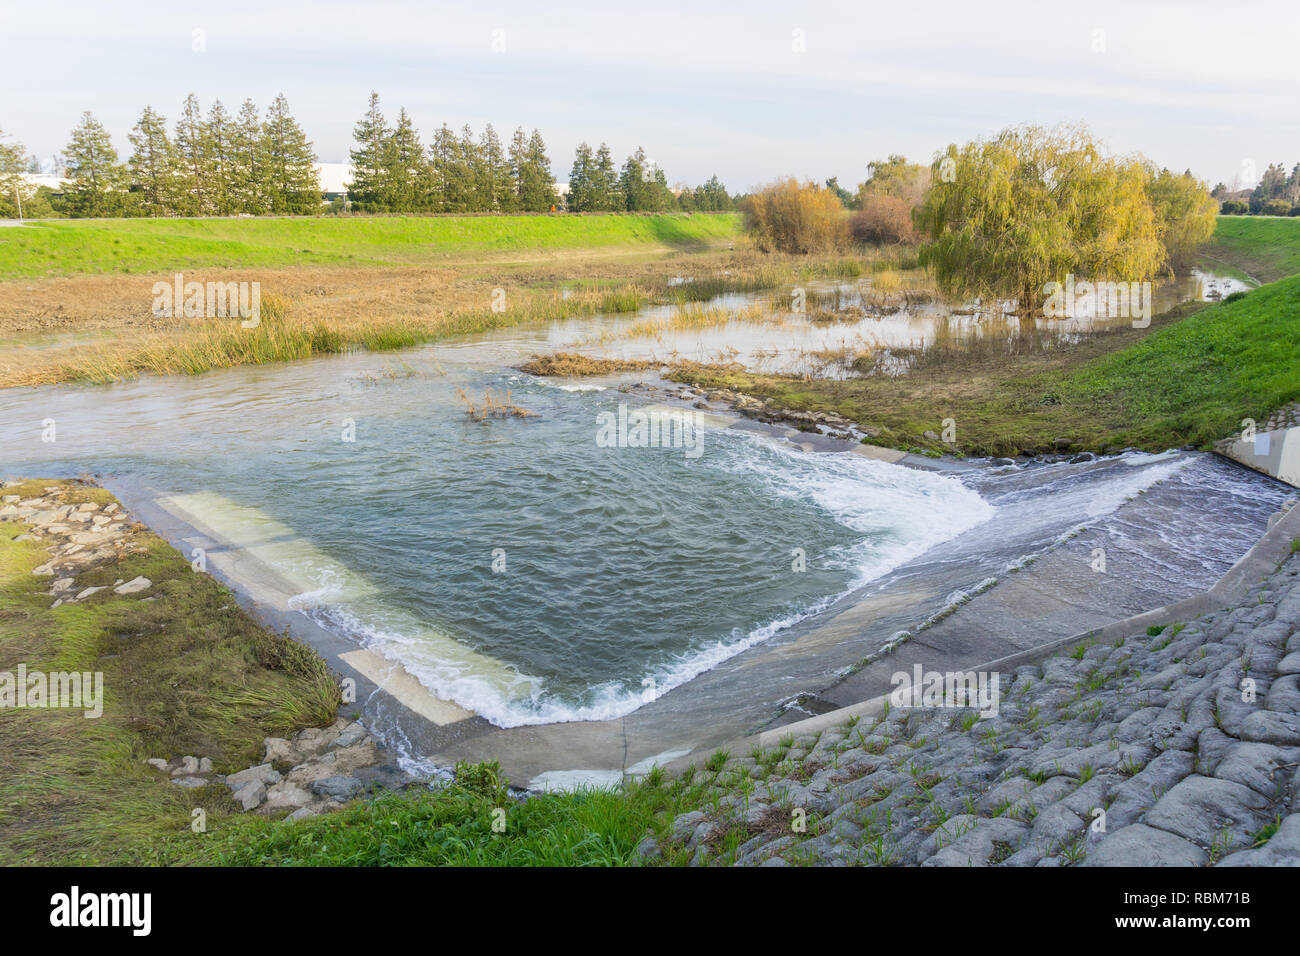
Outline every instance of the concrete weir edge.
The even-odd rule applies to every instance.
[[[1041,661],[1080,643],[1112,641],[1144,632],[1149,627],[1167,625],[1191,619],[1239,600],[1256,583],[1268,576],[1291,551],[1292,542],[1300,538],[1300,505],[1294,505],[1277,516],[1255,545],[1232,566],[1214,585],[1200,594],[1067,637],[1054,640],[965,670],[990,672],[1005,671]],[[841,708],[739,739],[722,747],[733,752],[746,752],[753,747],[768,748],[777,745],[782,738],[820,732],[845,723],[855,717],[873,716],[884,709],[890,695],[881,695]],[[685,758],[675,764],[685,765]]]

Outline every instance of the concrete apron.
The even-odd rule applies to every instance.
[[[435,698],[405,667],[315,623],[289,604],[301,588],[177,504],[177,496],[129,479],[109,479],[102,482],[132,514],[189,558],[202,548],[207,571],[232,590],[239,603],[265,626],[311,645],[341,678],[355,682],[355,703],[342,704],[341,713],[357,711],[369,730],[402,753],[443,768],[461,761],[497,760],[513,784],[538,788],[615,784],[628,774],[635,776],[770,720],[779,697],[764,696],[747,708],[728,708],[715,692],[679,693],[719,681],[717,672],[708,672],[621,719],[500,728],[451,701]],[[778,425],[767,425],[734,415],[718,415],[720,425],[761,432],[811,452],[849,452],[929,471],[963,470],[972,467],[960,461],[940,461],[892,450],[848,443]],[[729,661],[717,670],[730,675]]]
[[[744,746],[822,723],[845,721],[861,703],[888,691],[890,673],[913,666],[909,656],[923,654],[931,667],[940,659],[946,669],[990,669],[993,658],[1000,667],[1024,654],[1047,653],[1108,629],[1080,630],[1141,598],[1130,594],[1096,595],[1086,606],[1073,604],[1074,595],[1059,593],[1067,576],[1045,559],[966,606],[934,630],[934,646],[927,646],[922,635],[844,680],[844,667],[874,650],[865,625],[944,598],[932,582],[851,597],[820,615],[730,659],[618,719],[499,728],[452,702],[436,699],[402,666],[323,628],[288,605],[296,589],[246,550],[234,546],[176,507],[162,491],[126,481],[106,481],[106,485],[138,517],[189,557],[194,548],[204,548],[209,571],[234,591],[241,604],[266,625],[311,644],[341,677],[356,681],[356,709],[369,729],[401,752],[443,767],[462,761],[496,760],[514,785],[542,788],[580,784],[610,785],[658,766],[672,767],[701,759],[719,745]],[[1295,508],[1208,593],[1109,626],[1125,634],[1165,619],[1192,616],[1195,608],[1221,607],[1267,572],[1268,556],[1300,534],[1300,508]],[[989,630],[983,617],[1006,614],[1007,601],[1024,604],[1035,625],[1013,633]],[[858,445],[853,452],[930,470],[943,470],[950,463]],[[801,722],[802,711],[783,708],[788,699],[821,688],[816,710],[834,710]],[[786,436],[811,451],[843,451],[845,444],[797,432]]]
[[[1258,431],[1252,440],[1228,439],[1217,443],[1214,447],[1215,452],[1234,461],[1296,487],[1300,487],[1300,426],[1268,431]]]
[[[948,669],[972,672],[999,673],[1007,677],[1017,668],[1055,656],[1084,642],[1103,643],[1124,639],[1141,641],[1148,639],[1147,628],[1189,621],[1209,612],[1228,608],[1237,603],[1257,584],[1268,577],[1291,554],[1294,543],[1300,539],[1300,505],[1294,505],[1289,510],[1275,514],[1269,528],[1257,543],[1214,585],[1203,593],[1127,618],[993,660],[978,663],[954,657],[943,662]],[[735,754],[747,754],[753,747],[774,748],[784,737],[818,733],[847,723],[852,719],[880,715],[889,704],[890,694],[883,690],[879,694],[824,714],[731,741],[724,748]],[[870,666],[876,686],[887,683],[894,672],[911,670],[890,657]],[[680,770],[687,761],[679,760],[665,769]]]

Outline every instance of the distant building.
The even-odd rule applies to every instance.
[[[324,201],[329,202],[346,198],[347,186],[352,177],[352,166],[348,163],[318,163],[316,167]]]
[[[21,177],[33,193],[42,186],[47,187],[56,193],[62,193],[67,181],[62,176],[47,174],[21,173]]]

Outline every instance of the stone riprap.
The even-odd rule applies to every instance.
[[[1000,702],[996,715],[980,719],[972,709],[888,706],[877,716],[815,734],[785,738],[777,749],[709,761],[721,795],[714,805],[677,817],[665,837],[648,836],[638,849],[645,862],[737,865],[1251,866],[1300,864],[1300,554],[1293,554],[1234,608],[1111,643],[1089,644],[1000,676]]]
[[[111,586],[78,587],[75,579],[79,574],[120,559],[135,547],[130,540],[136,527],[119,503],[69,502],[69,498],[76,497],[76,487],[71,485],[44,486],[41,495],[23,497],[18,494],[0,494],[0,521],[19,522],[29,526],[29,530],[17,536],[14,540],[40,542],[52,557],[32,571],[36,576],[53,578],[48,594],[52,599],[51,608],[81,601]],[[129,581],[118,579],[111,587],[119,595],[137,594],[147,600],[153,583],[146,577],[137,577]],[[6,480],[4,488],[18,487],[21,483]]]
[[[226,775],[214,773],[211,759],[186,755],[169,761],[155,757],[144,761],[169,777],[171,784],[191,789],[218,783],[227,787],[240,811],[286,816],[293,821],[341,807],[350,800],[381,789],[398,791],[418,781],[398,767],[360,723],[341,718],[327,728],[306,728],[291,738],[265,738],[263,763]]]

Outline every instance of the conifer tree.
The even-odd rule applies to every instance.
[[[234,123],[231,134],[231,152],[232,162],[231,179],[232,205],[239,214],[262,215],[269,211],[268,192],[268,169],[261,123],[256,105],[249,99],[244,102]]]
[[[176,201],[174,177],[175,160],[173,148],[167,134],[165,119],[147,105],[128,137],[133,151],[128,163],[133,188],[138,190],[140,212],[147,216],[161,217],[174,214]]]
[[[200,216],[209,213],[206,191],[208,175],[206,149],[207,133],[199,102],[195,94],[190,94],[184,102],[181,115],[177,122],[174,138],[174,177],[177,187],[176,211],[182,216]]]
[[[514,208],[515,202],[508,163],[500,139],[490,122],[485,128],[476,153],[475,173],[474,212],[505,212]]]
[[[522,127],[518,127],[513,134],[508,155],[516,208],[524,209],[523,196],[523,186],[526,175],[525,168],[528,162],[528,143],[527,138]]]
[[[423,145],[406,110],[402,107],[399,111],[398,121],[391,134],[385,154],[385,165],[387,173],[387,187],[386,204],[392,212],[406,212],[426,209],[428,205],[426,168]]]
[[[595,158],[589,145],[584,141],[579,144],[575,152],[575,159],[569,178],[569,191],[567,197],[567,208],[573,212],[588,212],[594,210],[594,174]]]
[[[429,164],[429,206],[432,211],[439,212],[452,211],[451,174],[457,152],[456,134],[444,123],[435,133],[428,150]]]
[[[647,158],[643,148],[638,147],[625,163],[619,179],[619,185],[627,211],[661,211],[668,208],[673,198],[667,185],[664,173]]]
[[[526,211],[537,212],[549,211],[556,199],[555,182],[545,144],[539,131],[535,128],[529,137],[524,155],[518,187],[520,208]]]
[[[353,129],[357,147],[350,151],[352,179],[347,188],[349,200],[359,208],[368,211],[385,211],[385,200],[389,193],[388,169],[391,132],[382,113],[378,94],[372,90],[367,111]]]
[[[269,213],[278,215],[308,214],[320,211],[322,198],[313,146],[291,113],[286,97],[282,93],[277,95],[268,111],[263,127],[263,148],[266,159]]]
[[[484,211],[478,204],[480,196],[479,187],[479,147],[475,140],[471,127],[467,124],[462,127],[460,137],[456,142],[453,154],[453,161],[449,170],[452,200],[451,211],[466,212]]]
[[[27,167],[26,152],[22,144],[16,141],[6,142],[6,135],[0,129],[0,216],[9,217],[18,216],[19,206],[24,203],[27,189],[23,174]]]
[[[204,152],[207,160],[206,170],[208,179],[206,190],[210,212],[215,215],[228,216],[237,212],[234,188],[234,163],[233,148],[234,122],[219,99],[214,101],[205,124]]]
[[[106,128],[87,111],[74,129],[63,154],[69,184],[66,194],[66,205],[71,214],[78,217],[105,216],[119,214],[124,210],[126,174]]]
[[[593,211],[616,211],[624,208],[625,199],[620,190],[618,175],[612,158],[612,154],[607,144],[602,142],[596,154],[592,179]]]

